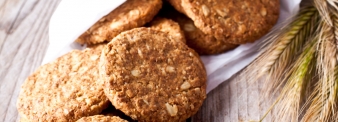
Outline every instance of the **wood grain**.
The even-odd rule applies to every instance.
[[[195,116],[191,117],[193,122],[240,122],[259,121],[263,116],[266,112],[268,108],[271,104],[271,101],[263,101],[267,98],[261,97],[262,87],[263,82],[238,82],[236,79],[237,76],[235,76],[229,80],[224,82],[217,87],[208,94],[207,98],[202,107]],[[271,122],[271,115],[269,114],[264,120],[263,122]]]
[[[28,75],[32,73],[40,64],[45,53],[48,43],[48,24],[52,13],[60,1],[60,0],[6,0],[0,2],[0,48],[0,86],[0,122],[13,122],[18,120],[18,113],[16,109],[16,100],[22,83]]]
[[[16,102],[20,87],[26,77],[34,71],[41,63],[48,45],[48,25],[50,17],[61,0],[1,0],[0,5],[0,75],[0,122],[12,122],[17,121],[19,117],[16,107]],[[260,83],[236,82],[235,78],[232,79],[223,83],[211,92],[208,96],[202,108],[196,115],[192,117],[192,121],[210,122],[215,121],[219,122],[224,121],[229,122],[244,121],[257,120],[262,117],[267,108],[266,105],[259,102],[262,98],[260,95],[261,87]],[[265,121],[269,121],[269,115]]]

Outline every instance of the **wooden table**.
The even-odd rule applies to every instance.
[[[18,121],[19,118],[16,106],[17,97],[22,83],[41,63],[48,45],[48,30],[49,20],[53,12],[61,0],[0,0],[0,102],[0,122],[11,122]],[[258,120],[265,113],[266,107],[258,102],[261,98],[260,93],[261,90],[260,83],[253,83],[237,82],[234,80],[230,81],[226,81],[208,94],[208,97],[200,111],[191,119],[194,121],[200,121],[204,122],[213,121],[224,121],[228,122],[233,121],[243,121]],[[269,117],[265,120],[269,121]]]

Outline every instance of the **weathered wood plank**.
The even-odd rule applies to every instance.
[[[240,122],[257,121],[262,118],[265,113],[270,105],[271,105],[271,101],[265,101],[266,98],[262,96],[262,82],[240,82],[236,81],[236,78],[233,78],[224,82],[209,93],[207,98],[202,107],[197,114],[192,117],[192,122],[211,122],[215,121],[220,122]],[[264,120],[264,122],[268,122],[271,121],[271,115],[269,114]]]
[[[0,62],[0,100],[1,98],[0,107],[0,121],[9,122],[17,121],[18,115],[16,108],[16,102],[22,82],[26,79],[26,77],[34,71],[40,64],[45,53],[48,43],[48,26],[49,20],[53,12],[60,0],[43,1],[31,0],[26,0],[21,6],[19,10],[15,19],[12,18],[12,16],[7,16],[11,18],[4,18],[4,20],[8,20],[8,22],[4,21],[0,21],[0,23],[11,23],[11,28],[5,28],[8,30],[5,30],[6,36],[3,41],[2,46],[0,49],[0,59],[5,60]],[[3,15],[2,15],[2,17],[8,17]],[[4,33],[3,29],[1,33]]]

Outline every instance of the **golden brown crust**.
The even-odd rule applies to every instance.
[[[162,5],[162,0],[127,0],[127,1],[114,10],[110,13],[104,17],[102,18],[97,22],[77,39],[76,42],[77,42],[81,44],[89,44],[89,45],[101,43],[105,41],[109,41],[117,35],[122,32],[133,28],[142,26],[143,25],[152,20],[155,15],[157,14],[160,9]]]
[[[99,115],[96,115],[92,116],[84,117],[76,121],[77,122],[127,122],[129,121],[124,120],[117,116],[111,116]]]
[[[203,32],[207,34],[213,35],[217,40],[225,40],[226,43],[241,44],[255,41],[267,33],[277,21],[279,14],[279,0],[214,0],[193,0],[195,1],[187,0],[168,0],[177,10],[183,13],[193,20],[195,25]]]
[[[196,53],[181,41],[171,37],[166,33],[148,28],[137,28],[122,33],[113,39],[102,52],[100,64],[102,69],[99,71],[105,71],[100,73],[105,81],[105,85],[104,92],[115,107],[134,119],[140,121],[184,121],[197,112],[206,97],[206,72]]]
[[[226,44],[224,40],[217,40],[214,36],[209,34],[205,34],[199,29],[194,25],[193,21],[184,15],[176,11],[173,7],[166,3],[165,2],[159,14],[159,16],[170,18],[178,23],[182,29],[185,35],[187,43],[187,45],[201,55],[209,55],[222,53],[229,50],[236,48],[238,45],[234,44],[227,43]]]
[[[158,17],[155,18],[155,19],[151,21],[150,26],[150,28],[158,30],[164,32],[168,33],[168,35],[172,36],[178,39],[178,40],[182,40],[185,44],[186,43],[185,36],[184,38],[184,33],[181,29],[178,23],[170,19]]]
[[[101,53],[101,50],[87,49],[83,51],[75,50],[63,56],[52,62],[39,67],[33,74],[29,76],[23,84],[18,100],[17,107],[21,117],[34,121],[75,121],[83,117],[98,114],[108,106],[109,102],[103,91],[102,86],[96,85],[100,80],[98,68],[99,57]]]

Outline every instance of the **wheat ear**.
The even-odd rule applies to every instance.
[[[292,24],[290,29],[286,34],[281,36],[278,43],[271,48],[267,53],[262,55],[262,58],[265,59],[264,64],[260,73],[261,75],[266,73],[275,74],[282,74],[283,70],[278,70],[281,69],[285,69],[287,65],[291,63],[297,53],[301,50],[305,43],[305,42],[312,34],[317,21],[318,14],[315,8],[309,8],[307,12],[302,15],[293,23]]]
[[[282,120],[285,121],[298,121],[301,110],[302,105],[301,101],[304,96],[304,92],[307,88],[309,83],[312,79],[311,73],[315,71],[315,56],[317,39],[313,39],[312,41],[308,42],[307,46],[304,49],[300,56],[292,66],[293,66],[285,76],[286,77],[282,80],[286,83],[277,99],[268,111],[272,110],[272,109],[276,110],[278,114],[274,115],[273,118],[274,121]]]

